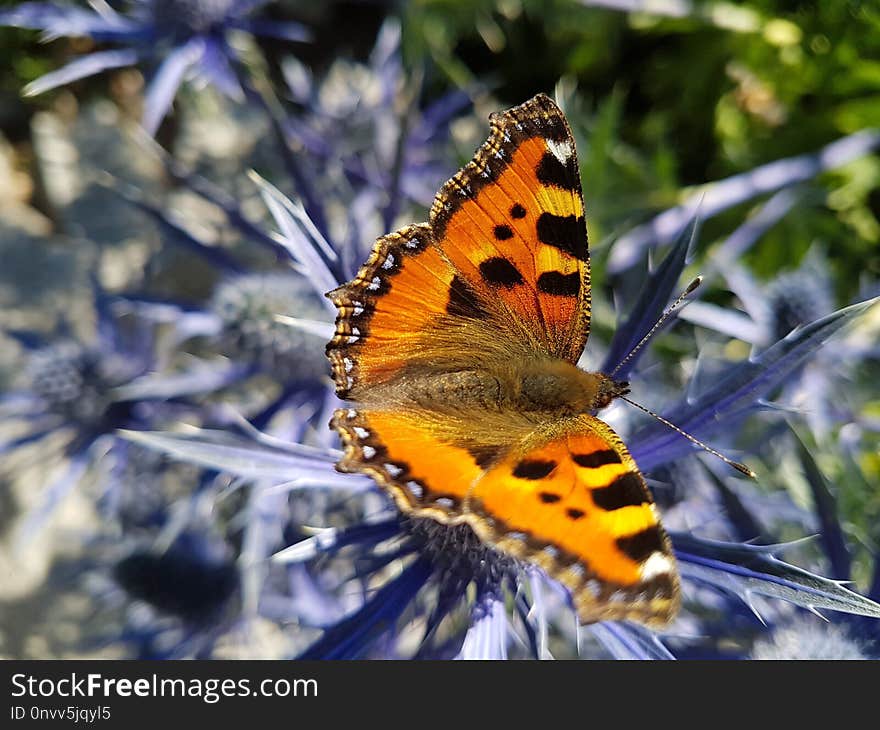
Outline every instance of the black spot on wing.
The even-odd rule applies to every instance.
[[[557,271],[543,272],[538,278],[537,283],[537,287],[540,292],[558,296],[563,296],[576,297],[580,294],[581,275],[578,271],[567,274],[563,274]]]
[[[607,486],[590,490],[592,498],[597,506],[607,511],[613,511],[627,506],[638,505],[648,501],[644,488],[639,478],[633,473],[629,472],[619,476]]]
[[[578,520],[585,516],[585,512],[579,509],[573,508],[567,508],[566,511],[566,515],[572,520]]]
[[[556,462],[545,460],[532,460],[524,459],[517,464],[513,471],[513,476],[523,479],[535,480],[542,479],[549,475],[557,466]]]
[[[631,536],[617,538],[616,543],[618,548],[635,562],[640,563],[646,560],[655,551],[664,552],[664,547],[662,538],[658,526],[651,526]]]
[[[536,174],[540,182],[545,185],[568,190],[573,192],[579,190],[579,173],[574,162],[574,155],[570,155],[565,163],[561,162],[555,155],[548,151],[543,156],[536,169]]]
[[[516,286],[525,283],[523,277],[516,267],[509,261],[502,257],[492,257],[482,262],[479,266],[480,273],[484,281],[491,286],[500,286],[510,289]]]
[[[609,449],[607,450],[600,450],[585,454],[575,454],[572,458],[578,466],[589,468],[598,468],[605,465],[621,463],[621,457],[614,451]]]
[[[481,306],[476,296],[461,277],[455,275],[451,281],[449,291],[449,298],[446,308],[447,313],[453,316],[476,319],[482,319],[488,316]]]
[[[552,504],[561,501],[561,496],[557,494],[549,492],[540,492],[538,496],[541,502],[547,504]]]
[[[520,203],[515,203],[511,208],[510,213],[511,217],[515,219],[523,219],[526,215],[526,210]]]
[[[513,237],[513,232],[510,226],[502,224],[503,225],[496,225],[493,231],[494,237],[498,240],[507,240]]]
[[[545,212],[537,219],[536,230],[538,239],[543,243],[561,250],[583,261],[588,261],[587,236],[583,217],[574,215],[560,216],[551,213]]]

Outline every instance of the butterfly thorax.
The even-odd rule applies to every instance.
[[[617,382],[600,372],[587,372],[561,359],[547,359],[529,363],[513,377],[511,397],[514,405],[523,410],[575,415],[582,413],[592,413],[607,406],[617,396],[628,392],[626,383]]]

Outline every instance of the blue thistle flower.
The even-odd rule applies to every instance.
[[[166,550],[158,553],[148,549],[134,550],[115,564],[113,574],[115,581],[133,598],[147,602],[158,610],[190,622],[206,620],[219,613],[238,587],[238,574],[235,564],[225,555],[209,551],[208,546],[191,535],[183,534]]]
[[[285,60],[284,71],[299,109],[284,116],[276,108],[264,108],[282,141],[280,152],[285,168],[270,176],[275,186],[252,173],[281,231],[281,239],[271,235],[244,210],[239,195],[228,194],[228,179],[214,180],[188,169],[179,161],[162,155],[169,177],[186,189],[223,210],[232,230],[268,250],[280,263],[293,263],[303,274],[314,275],[309,261],[297,261],[298,239],[317,237],[314,254],[338,284],[354,275],[376,237],[393,225],[399,216],[421,214],[441,182],[451,173],[450,124],[470,103],[469,95],[458,90],[420,108],[416,89],[407,89],[400,56],[400,28],[390,19],[382,28],[368,66],[340,60],[319,80],[293,58]],[[147,200],[138,191],[117,186],[116,192],[152,217],[171,236],[168,240],[196,251],[224,272],[241,272],[248,269],[216,246],[208,245],[174,222],[163,207]],[[253,167],[264,170],[280,157],[278,147]],[[296,190],[295,203],[278,190],[289,184]],[[305,169],[322,171],[320,175],[305,175]]]
[[[15,424],[15,435],[0,439],[0,451],[6,458],[18,453],[31,454],[39,448],[43,465],[57,461],[61,472],[56,479],[43,487],[39,505],[28,517],[22,529],[22,537],[27,540],[49,517],[60,502],[98,461],[105,460],[113,467],[106,473],[100,500],[105,506],[119,504],[120,495],[113,491],[123,483],[116,479],[131,448],[117,437],[117,429],[149,429],[178,418],[184,410],[196,410],[181,403],[174,405],[167,402],[166,393],[142,386],[159,361],[151,323],[129,321],[113,314],[107,295],[95,284],[95,308],[97,316],[97,338],[90,344],[61,333],[50,341],[35,333],[9,332],[27,348],[18,386],[3,395],[2,415],[6,424]]]
[[[97,351],[72,340],[63,340],[48,345],[32,352],[25,366],[25,376],[34,395],[44,403],[47,412],[68,422],[74,422],[86,429],[100,426],[105,418],[115,421],[115,414],[109,413],[112,406],[111,392],[114,387],[127,381],[129,373],[114,371],[113,364],[119,365],[123,363],[110,363]],[[126,404],[121,404],[121,410],[126,409]],[[123,420],[126,414],[119,413]]]
[[[168,111],[182,81],[189,76],[212,85],[225,94],[241,99],[245,96],[235,65],[241,61],[227,37],[231,31],[244,31],[255,35],[302,42],[308,37],[303,27],[296,23],[272,22],[249,18],[250,14],[269,0],[132,0],[128,13],[120,13],[105,3],[94,3],[90,9],[37,2],[27,2],[0,12],[0,25],[42,30],[47,41],[66,36],[91,38],[97,42],[116,44],[116,48],[89,53],[30,83],[24,90],[25,95],[36,95],[65,84],[108,70],[146,62],[153,72],[146,91],[143,126],[153,135]]]
[[[299,658],[356,658],[376,656],[377,647],[388,656],[399,656],[402,649],[395,635],[387,636],[387,626],[395,624],[409,610],[419,611],[426,619],[420,640],[419,656],[442,655],[449,638],[442,622],[468,603],[468,589],[477,594],[470,608],[472,624],[479,625],[487,614],[494,616],[492,625],[507,625],[495,605],[514,595],[525,574],[514,560],[501,555],[482,543],[467,525],[443,526],[431,520],[391,519],[341,531],[335,536],[321,534],[300,543],[278,557],[286,562],[300,561],[314,551],[314,555],[343,550],[349,545],[354,552],[350,559],[358,572],[338,587],[340,591],[350,590],[364,576],[378,573],[393,562],[405,565],[401,572],[382,586],[375,594],[365,596],[361,606],[334,626],[328,627],[322,637],[301,654]],[[425,594],[433,597],[426,603]]]
[[[132,659],[210,658],[216,655],[220,643],[234,636],[243,623],[241,608],[241,578],[234,551],[212,527],[197,519],[182,527],[174,527],[173,510],[166,512],[166,522],[154,529],[111,541],[104,537],[91,541],[85,572],[91,576],[91,589],[99,614],[107,616],[106,623],[115,628],[101,629],[83,637],[84,648],[123,648]]]
[[[817,276],[816,272],[801,270],[780,274],[767,286],[767,303],[773,335],[772,342],[781,339],[797,327],[819,319],[834,310],[834,303],[828,276]]]
[[[697,301],[682,312],[682,317],[691,322],[742,340],[761,350],[781,339],[798,327],[806,325],[831,313],[836,307],[829,263],[826,258],[818,249],[814,249],[797,267],[782,272],[766,283],[760,282],[742,265],[729,261],[723,265],[715,261],[711,269],[712,275],[716,272],[722,276],[727,287],[737,296],[743,312]],[[736,243],[740,237],[737,230],[722,247],[722,259],[728,258],[730,240]],[[768,219],[760,228],[762,232],[772,220]],[[738,244],[737,249],[742,252],[743,246]]]
[[[119,533],[123,535],[151,529],[159,529],[167,520],[170,506],[196,490],[204,480],[195,467],[171,460],[167,455],[124,440],[118,440],[104,458],[109,463],[108,480],[115,487],[105,492],[99,497],[98,504],[101,513],[111,518]]]
[[[829,263],[821,250],[814,248],[796,267],[780,274],[769,282],[761,283],[742,266],[732,262],[714,266],[712,270],[721,273],[727,286],[738,298],[742,312],[705,302],[695,302],[681,313],[683,319],[750,344],[758,352],[766,350],[769,346],[793,332],[831,314],[836,307]],[[854,330],[838,340],[833,348],[824,348],[805,367],[794,370],[774,399],[777,407],[802,411],[815,434],[826,437],[833,427],[862,420],[840,391],[840,383],[852,378],[852,374],[866,360],[880,355],[870,332]],[[730,252],[732,242],[740,252],[744,249],[742,237],[737,230],[721,248],[725,259]],[[862,300],[875,296],[878,290],[863,286]],[[771,218],[752,230],[752,234],[765,229]],[[754,243],[754,237],[750,234],[748,244]]]
[[[454,90],[421,109],[418,104],[418,90],[408,80],[401,54],[401,27],[393,17],[384,22],[367,65],[338,60],[318,82],[307,68],[291,57],[282,66],[293,99],[303,110],[287,116],[282,123],[286,135],[308,165],[324,169],[326,173],[305,189],[298,183],[297,189],[313,222],[329,238],[327,205],[320,203],[330,195],[349,209],[349,248],[339,250],[345,265],[342,275],[346,280],[353,275],[378,235],[394,228],[397,217],[411,204],[429,208],[437,188],[450,174],[448,147],[450,122],[472,103],[466,91]]]
[[[326,362],[322,355],[317,337],[278,320],[280,315],[330,324],[326,316],[326,308],[303,277],[293,273],[272,272],[248,274],[223,280],[216,288],[209,307],[220,321],[217,343],[219,351],[237,362],[255,362],[261,371],[288,385],[318,382],[326,378],[328,370]]]

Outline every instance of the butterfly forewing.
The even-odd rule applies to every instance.
[[[559,108],[546,95],[538,95],[527,103],[491,117],[492,133],[473,160],[441,188],[431,211],[431,222],[437,243],[471,287],[488,300],[501,302],[509,315],[528,325],[527,331],[537,350],[576,363],[588,336],[590,311],[589,258],[584,207],[574,140],[568,124]]]

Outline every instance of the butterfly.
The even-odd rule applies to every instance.
[[[451,525],[466,523],[487,546],[541,568],[568,589],[581,623],[626,619],[662,627],[675,616],[679,603],[679,580],[671,547],[646,484],[622,439],[594,414],[628,391],[627,383],[577,368],[590,328],[590,264],[584,206],[574,139],[564,114],[548,96],[540,94],[521,105],[490,116],[491,134],[469,163],[442,186],[433,203],[428,222],[411,225],[378,239],[356,278],[326,294],[338,308],[335,333],[327,348],[338,396],[349,402],[331,420],[345,447],[338,470],[368,474],[391,495],[403,514]]]

